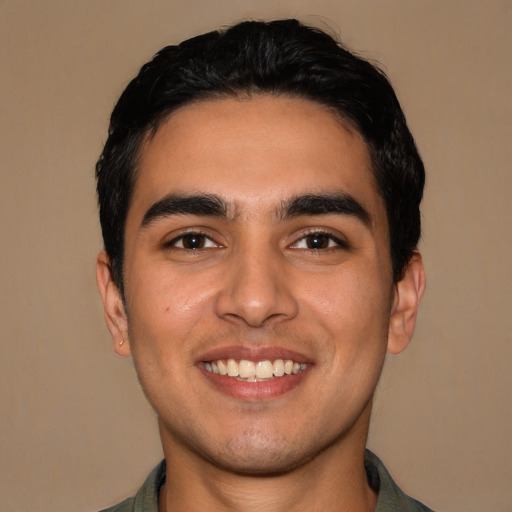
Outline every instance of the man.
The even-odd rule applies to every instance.
[[[400,353],[410,341],[425,280],[421,258],[416,249],[420,233],[419,205],[424,185],[424,169],[394,92],[382,72],[348,52],[322,31],[288,21],[241,23],[224,32],[213,32],[161,50],[140,72],[123,93],[112,114],[108,140],[97,166],[98,191],[105,250],[98,256],[97,275],[107,323],[118,355],[132,356],[142,388],[157,413],[165,460],[151,473],[138,495],[109,510],[124,511],[423,511],[429,509],[401,493],[376,456],[365,450],[373,394],[387,353]]]

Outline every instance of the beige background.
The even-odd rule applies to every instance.
[[[512,342],[511,138],[512,134],[511,63],[512,3],[507,0],[411,1],[276,0],[271,1],[201,0],[83,0],[4,0],[0,2],[0,109],[1,296],[0,300],[2,413],[0,498],[2,511],[94,511],[132,493],[161,456],[154,415],[141,394],[130,361],[117,358],[112,352],[94,281],[94,257],[101,247],[94,192],[93,167],[105,138],[109,114],[120,92],[145,60],[162,46],[243,18],[295,17],[339,30],[345,43],[383,64],[395,85],[428,170],[422,247],[430,280],[414,341],[406,353],[389,361],[377,397],[370,443],[407,491],[440,511],[507,511],[512,500],[511,392]]]

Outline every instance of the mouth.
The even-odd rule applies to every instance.
[[[273,399],[290,391],[300,384],[314,365],[309,357],[293,351],[277,348],[225,347],[223,348],[215,349],[203,355],[196,364],[202,373],[217,390],[232,397],[246,401],[263,401]]]
[[[264,382],[281,378],[285,376],[294,375],[304,371],[308,368],[308,364],[295,361],[291,359],[276,359],[272,361],[267,359],[255,362],[247,359],[236,360],[231,359],[220,359],[202,362],[202,366],[207,372],[222,376],[226,376],[242,382]]]

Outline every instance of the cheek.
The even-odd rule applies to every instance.
[[[303,302],[308,304],[311,309],[315,311],[318,316],[334,327],[342,329],[351,326],[361,329],[386,326],[389,319],[391,286],[376,272],[368,265],[359,269],[355,266],[342,268],[337,272],[331,272],[321,276],[316,276],[306,282],[301,291]]]
[[[183,272],[168,265],[154,263],[145,265],[139,264],[137,268],[143,268],[145,273],[138,273],[132,272],[132,276],[127,293],[129,301],[129,309],[133,316],[151,325],[164,325],[168,322],[179,328],[181,324],[185,324],[203,313],[214,291],[213,284],[204,279],[200,275]]]
[[[168,378],[169,373],[173,380],[187,377],[181,374],[194,365],[188,358],[187,345],[197,337],[198,329],[211,307],[211,290],[198,284],[195,279],[189,279],[174,275],[169,272],[161,272],[154,267],[140,276],[132,274],[132,280],[127,290],[129,333],[133,357],[140,378],[144,376],[153,375],[159,380]]]
[[[153,407],[157,407],[158,400],[173,389],[181,389],[186,383],[190,372],[194,366],[187,347],[194,338],[201,318],[208,306],[210,293],[206,289],[199,287],[195,279],[186,279],[170,272],[167,267],[163,270],[156,265],[151,266],[147,265],[143,275],[132,273],[127,293],[129,329],[130,340],[135,367],[142,386]],[[162,381],[170,383],[167,387],[161,386]]]
[[[307,313],[307,323],[319,325],[322,331],[327,333],[332,349],[326,352],[332,359],[326,357],[322,363],[327,367],[332,367],[336,372],[345,376],[350,383],[360,380],[354,378],[354,374],[378,375],[386,351],[389,320],[390,296],[389,284],[383,282],[382,277],[371,271],[368,266],[363,273],[356,268],[346,268],[337,274],[332,273],[324,278],[315,280],[314,286],[303,289],[303,301],[304,309]]]

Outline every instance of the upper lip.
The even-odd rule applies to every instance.
[[[273,346],[250,346],[239,345],[235,346],[217,347],[204,352],[200,355],[197,362],[211,361],[228,359],[258,361],[270,360],[273,361],[277,359],[290,360],[300,363],[312,363],[311,359],[304,354],[296,351],[281,347]]]

